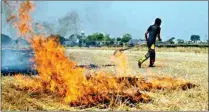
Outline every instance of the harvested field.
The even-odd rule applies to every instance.
[[[79,109],[86,110],[150,110],[207,110],[208,108],[207,103],[208,105],[207,74],[207,58],[207,54],[187,53],[169,52],[157,53],[157,59],[155,68],[148,68],[148,61],[143,65],[141,69],[137,69],[137,64],[136,62],[137,58],[143,56],[145,52],[130,51],[126,51],[125,54],[128,60],[128,72],[132,78],[125,78],[125,76],[120,76],[120,78],[116,78],[119,83],[123,78],[123,84],[126,85],[126,90],[122,90],[120,94],[125,94],[130,96],[125,98],[117,96],[111,95],[106,98],[110,99],[104,103],[105,100],[89,102],[87,105],[82,105],[86,102],[75,101],[70,105],[62,102],[62,98],[52,94],[52,93],[37,92],[27,90],[21,91],[14,87],[14,82],[20,83],[12,77],[3,77],[2,84],[3,88],[3,99],[2,106],[4,110],[48,110],[75,110]],[[109,57],[113,54],[114,50],[87,50],[73,49],[75,50],[68,49],[66,53],[69,57],[71,59],[75,60],[80,65],[87,65],[94,64],[98,66],[97,68],[88,69],[88,73],[92,73],[99,70],[107,72],[111,74],[117,73],[116,66],[107,66],[103,67],[99,65],[105,65],[112,64],[111,61],[108,61]],[[172,84],[172,81],[167,82],[171,77],[173,79],[184,80],[183,83],[188,86],[183,86]],[[137,93],[142,93],[136,96],[144,95],[143,97],[145,102],[139,98],[137,102],[136,102],[130,97]],[[21,108],[20,103],[9,103],[9,99],[16,100],[23,103]],[[147,82],[146,85],[151,85],[151,82],[156,82],[151,86],[143,86],[143,88],[139,87]],[[102,91],[109,95],[112,91]],[[197,86],[190,89],[186,89],[194,86],[191,84],[196,84]],[[92,80],[93,76],[90,76],[86,79]],[[97,82],[94,78],[94,83],[97,84],[99,80]],[[172,80],[177,84],[178,83],[176,80]],[[193,69],[189,69],[197,64]],[[142,83],[137,83],[137,80]],[[86,99],[87,102],[91,99]],[[29,102],[33,101],[32,105]],[[105,79],[100,77],[99,79]],[[112,81],[107,79],[106,81]],[[15,99],[21,96],[21,98]],[[123,100],[117,100],[119,99],[125,99]],[[160,77],[165,77],[159,79]],[[11,94],[6,94],[9,92]],[[99,95],[96,97],[99,98]],[[34,101],[35,97],[36,101]],[[56,108],[54,107],[56,104]]]

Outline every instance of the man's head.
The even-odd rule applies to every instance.
[[[155,21],[155,25],[156,25],[160,26],[162,21],[161,20],[160,18],[156,18]]]

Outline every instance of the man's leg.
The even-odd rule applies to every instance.
[[[151,47],[150,52],[150,63],[149,67],[154,67],[155,57],[155,47],[154,43]]]
[[[141,68],[142,63],[147,60],[150,56],[151,49],[149,47],[149,49],[146,55],[142,58],[138,60],[138,67]]]

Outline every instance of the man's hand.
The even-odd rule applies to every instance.
[[[162,40],[160,37],[159,39],[160,43]]]
[[[145,38],[146,41],[149,41],[147,40],[149,39]]]

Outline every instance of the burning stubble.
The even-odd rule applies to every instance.
[[[128,66],[127,62],[128,62],[127,58],[123,52],[116,52],[116,54],[115,52],[113,56],[111,56],[111,61],[116,65],[116,69],[117,75],[121,76],[125,76],[128,75],[127,70],[128,70]]]
[[[25,1],[27,2],[22,2],[18,11],[17,21],[15,22],[15,26],[20,34],[25,37],[30,44],[34,52],[34,59],[35,64],[34,68],[38,71],[38,76],[34,77],[26,77],[19,74],[16,77],[20,84],[16,84],[16,89],[21,91],[25,90],[33,92],[46,93],[51,93],[55,94],[63,99],[63,101],[73,106],[78,106],[83,105],[87,107],[92,106],[103,103],[104,104],[110,104],[111,101],[118,99],[122,101],[129,101],[128,104],[132,103],[143,102],[147,102],[152,99],[146,94],[140,91],[151,91],[157,89],[175,89],[179,88],[183,89],[187,89],[196,86],[192,84],[185,81],[176,79],[163,77],[164,78],[156,77],[151,77],[147,79],[138,77],[131,77],[127,75],[127,61],[126,57],[123,53],[117,54],[113,57],[113,59],[117,67],[117,72],[118,76],[105,72],[101,71],[97,71],[90,74],[85,74],[86,69],[78,67],[76,67],[76,63],[68,59],[65,55],[65,47],[59,44],[59,40],[57,36],[52,35],[48,37],[44,35],[39,35],[35,33],[33,29],[32,24],[30,13],[34,10],[34,4],[29,1]]]

